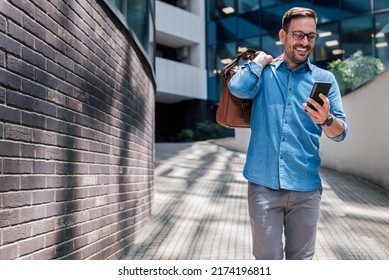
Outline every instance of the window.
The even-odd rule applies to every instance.
[[[288,10],[291,8],[296,7],[304,7],[311,8],[312,4],[311,5],[312,0],[284,0],[283,10],[283,14]],[[281,16],[280,20],[281,22],[281,18],[282,18]]]
[[[213,0],[211,1],[207,1],[208,7],[208,15],[209,19],[213,20],[215,19],[228,17],[233,15],[236,14],[235,0]]]
[[[126,10],[126,18],[128,23],[141,42],[143,46],[147,45],[148,35],[148,28],[147,5],[147,1],[141,0],[133,0],[128,2]]]
[[[155,38],[154,29],[154,2],[150,0],[149,1],[139,0],[105,0],[108,5],[117,16],[124,24],[134,35],[148,55],[151,62],[154,58],[154,36]]]
[[[159,0],[166,3],[177,7],[185,10],[189,7],[189,0]]]
[[[347,55],[350,55],[359,50],[361,50],[364,55],[372,55],[372,36],[373,32],[372,27],[372,19],[369,15],[365,17],[359,17],[346,20],[342,21],[341,24],[343,47]]]
[[[389,66],[389,12],[385,13],[376,15],[375,20],[375,28],[376,32],[374,35],[375,50],[378,58],[380,58],[384,65],[387,67]]]
[[[243,15],[238,16],[238,30],[239,38],[251,37],[252,36],[259,35],[260,33],[260,29],[259,24],[260,26],[260,21],[259,12],[251,12]]]
[[[212,21],[207,24],[207,35],[208,45],[213,45],[217,43],[217,26],[216,22]]]
[[[321,25],[317,27],[317,33],[320,35],[316,42],[315,49],[314,58],[315,56],[315,61],[330,61],[338,58],[343,55],[344,51],[341,47],[341,44],[339,36],[339,22],[334,23]]]
[[[279,36],[278,33],[274,33],[273,35],[267,35],[262,37],[262,42],[261,47],[263,51],[273,56],[274,57],[278,57],[283,51],[283,46],[279,40]]]
[[[259,10],[259,4],[260,0],[238,0],[238,12],[240,13],[244,13]]]
[[[236,49],[236,43],[234,42],[235,43],[220,44],[217,46],[213,46],[208,48],[208,70],[209,68],[208,75],[210,77],[215,76],[219,76],[218,75],[220,71],[224,66],[232,61],[235,57],[237,52]]]
[[[210,46],[212,47],[208,47],[207,55],[208,65],[207,67],[208,71],[207,70],[208,76],[207,88],[208,96],[208,100],[216,102],[218,102],[220,98],[220,88],[218,85],[219,80],[218,75],[218,70],[219,70],[216,65],[217,53],[216,46]]]
[[[217,25],[217,41],[220,42],[231,41],[236,40],[237,36],[237,17],[234,17],[225,19],[219,21]]]
[[[122,11],[125,3],[124,4],[124,0],[110,0],[113,4],[118,10]]]
[[[261,4],[263,8],[264,7],[276,5],[282,4],[283,1],[281,0],[261,0]]]
[[[220,70],[227,64],[231,62],[236,56],[236,43],[227,43],[225,44],[220,44],[216,47],[208,48],[208,57],[209,61],[208,70],[209,68],[208,75],[208,96],[209,100],[218,102],[220,99],[220,93],[222,80],[219,74]]]
[[[376,11],[385,9],[389,9],[389,3],[388,1],[380,0],[375,0],[374,4],[374,8]]]
[[[261,10],[262,28],[263,31],[267,33],[271,33],[271,34],[279,31],[282,27],[282,18],[285,11],[283,7],[284,6],[276,6],[278,7],[274,7],[263,9]]]
[[[175,61],[179,61],[178,55],[178,51],[177,49],[162,45],[158,44],[156,44],[156,55],[159,57]]]
[[[223,68],[224,66],[232,61],[236,55],[237,51],[236,44],[235,42],[231,43],[223,44],[218,45],[216,59],[216,68],[219,70]]]
[[[208,61],[208,77],[215,77],[217,74],[218,76],[218,70],[221,70],[219,69],[218,69],[216,64],[217,54],[216,46],[210,46],[212,47],[208,47],[207,57]]]
[[[260,50],[260,39],[257,35],[256,37],[253,37],[245,39],[239,41],[237,47],[237,51],[240,51],[244,48],[250,48],[258,50]]]
[[[215,102],[219,102],[220,100],[221,82],[221,78],[217,77],[213,77],[208,79],[208,100]]]
[[[342,0],[341,3],[342,14],[342,18],[347,18],[358,15],[366,14],[370,14],[371,10],[371,0]]]
[[[340,20],[341,13],[339,0],[334,0],[330,1],[326,0],[313,0],[313,8],[316,12],[318,16],[318,24],[326,23],[332,21],[336,20]]]

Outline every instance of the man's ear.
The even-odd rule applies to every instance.
[[[286,31],[283,29],[282,28],[279,32],[279,39],[282,44],[284,44],[284,42],[286,35]]]

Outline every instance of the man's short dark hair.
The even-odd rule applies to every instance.
[[[293,8],[292,8],[285,13],[282,19],[282,29],[287,30],[289,29],[290,23],[293,18],[306,17],[310,17],[314,19],[315,23],[317,23],[318,19],[316,12],[314,10],[307,8],[299,7],[295,7]]]

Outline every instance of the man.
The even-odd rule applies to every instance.
[[[279,32],[279,37],[284,49],[283,54],[273,62],[271,56],[261,52],[251,61],[243,65],[240,71],[230,80],[229,87],[232,93],[241,98],[253,98],[251,125],[251,135],[244,172],[244,176],[249,182],[248,191],[249,211],[253,240],[253,253],[256,259],[312,259],[314,255],[317,227],[322,189],[319,173],[320,160],[319,153],[319,139],[323,132],[334,141],[342,141],[347,133],[347,126],[338,86],[333,74],[310,63],[309,57],[314,48],[317,37],[316,31],[317,15],[313,10],[305,8],[293,8],[286,12],[282,20],[282,28]],[[308,97],[315,81],[326,81],[332,83],[328,96],[319,94],[323,102],[323,106]],[[307,106],[307,101],[317,109],[315,110]],[[282,237],[284,233],[285,247],[283,248]]]

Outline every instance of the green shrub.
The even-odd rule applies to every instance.
[[[196,128],[194,131],[194,140],[203,140],[220,138],[222,129],[221,126],[216,123],[202,122],[201,123],[197,123]]]
[[[205,122],[201,122],[196,124],[196,128],[192,130],[193,129],[185,129],[181,130],[177,136],[177,140],[180,141],[200,141],[204,140],[220,138],[221,136],[222,129],[220,125],[216,123]]]
[[[328,64],[328,68],[335,76],[339,85],[342,95],[346,94],[356,89],[369,81],[382,72],[385,68],[383,64],[380,59],[363,55],[362,51],[357,51],[352,55],[348,58],[342,60],[338,59]]]
[[[177,134],[177,139],[178,141],[182,141],[186,142],[189,141],[193,141],[194,135],[194,134],[193,130],[189,129],[183,129],[183,131],[182,129],[178,135]]]

